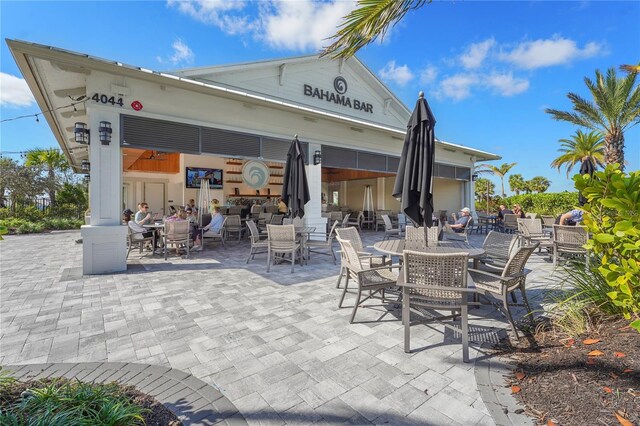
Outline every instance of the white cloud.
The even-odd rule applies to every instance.
[[[477,75],[460,73],[449,77],[448,77],[441,82],[438,92],[438,96],[451,98],[457,101],[465,99],[471,95],[471,87],[479,83],[480,80]]]
[[[383,80],[392,81],[401,86],[405,85],[415,77],[406,64],[401,66],[396,66],[396,62],[393,60],[387,63],[380,71],[379,69],[379,74]]]
[[[0,105],[11,107],[27,107],[35,103],[35,100],[25,80],[21,78],[2,72],[0,72]]]
[[[604,53],[604,46],[598,43],[592,42],[586,44],[582,49],[578,47],[577,43],[572,40],[556,36],[549,39],[540,39],[533,41],[522,42],[511,51],[500,55],[500,59],[513,64],[520,68],[527,69],[533,69],[565,64],[574,60],[588,58]]]
[[[244,10],[250,2],[222,0],[168,0],[167,4],[171,7],[175,7],[181,12],[197,20],[217,27],[229,35],[249,34],[275,48],[298,51],[319,50],[330,44],[329,38],[334,34],[343,17],[356,7],[356,0],[338,0],[317,2],[310,0],[273,0],[257,2],[257,16],[251,16]]]
[[[502,96],[512,96],[526,91],[529,87],[529,80],[522,78],[516,78],[510,73],[494,73],[487,76],[484,81],[484,84],[493,89]]]
[[[302,51],[313,49],[319,50],[330,44],[329,38],[335,33],[342,17],[349,13],[355,6],[355,2],[349,1],[314,2],[307,0],[302,1],[275,1],[269,3],[270,7],[264,6],[260,8],[260,18],[262,22],[262,27],[259,31],[258,38],[265,40],[270,46],[283,49]]]
[[[475,69],[480,67],[486,58],[488,54],[490,49],[495,45],[495,40],[492,38],[486,40],[482,42],[471,44],[463,54],[459,58],[464,68],[469,69]]]
[[[438,69],[434,66],[433,65],[429,65],[423,69],[420,74],[420,83],[424,85],[428,85],[433,83],[437,77],[438,73]]]
[[[174,52],[170,59],[173,64],[184,63],[189,64],[193,63],[195,56],[191,49],[180,39],[178,39],[173,42],[172,47],[174,50]]]

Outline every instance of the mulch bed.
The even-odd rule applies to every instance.
[[[507,384],[518,401],[526,407],[525,413],[536,419],[539,424],[552,425],[640,425],[640,333],[630,328],[625,321],[614,321],[601,324],[597,332],[574,339],[562,339],[550,331],[543,331],[520,341],[515,347],[501,348],[515,360],[517,367],[513,376],[509,378]]]
[[[139,391],[132,386],[119,386],[123,393],[135,404],[143,408],[150,410],[143,415],[146,426],[182,426],[182,423],[175,414],[152,397]],[[56,379],[33,380],[22,382],[16,382],[9,386],[4,392],[0,393],[0,407],[5,407],[21,401],[21,393],[29,388],[39,388],[54,381],[61,384],[66,383],[67,379],[60,378]]]

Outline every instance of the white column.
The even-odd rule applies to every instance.
[[[87,113],[89,118],[88,125],[90,132],[89,158],[91,166],[90,179],[90,205],[91,213],[89,225],[82,226],[81,231],[83,242],[83,275],[108,273],[126,270],[126,245],[127,227],[121,225],[122,197],[122,160],[120,144],[120,125],[118,112],[97,107],[89,107]],[[98,129],[101,121],[111,122],[112,131],[110,144],[104,146],[100,141]]]
[[[309,143],[309,164],[306,168],[310,197],[310,201],[305,206],[305,211],[304,220],[305,226],[315,227],[317,232],[325,232],[327,220],[321,214],[321,209],[322,203],[321,199],[322,189],[322,164],[313,165],[313,156],[316,150],[321,150],[321,144]]]
[[[468,188],[469,208],[474,212],[476,211],[475,206],[475,183],[472,177],[471,179],[468,183]]]

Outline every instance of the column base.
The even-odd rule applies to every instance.
[[[105,274],[127,270],[126,253],[126,241],[128,230],[126,226],[117,225],[109,226],[99,226],[85,225],[81,227],[81,233],[83,240],[83,275]]]

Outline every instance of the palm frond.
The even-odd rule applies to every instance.
[[[339,26],[339,30],[328,40],[336,40],[323,50],[320,56],[330,55],[334,58],[342,58],[346,59],[354,55],[360,49],[379,37],[383,38],[390,27],[394,25],[405,16],[407,12],[421,7],[432,0],[358,0],[358,7],[343,18],[344,22]]]
[[[625,71],[629,73],[634,74],[640,73],[640,64],[636,65],[622,65],[618,68],[620,68],[620,70]]]

